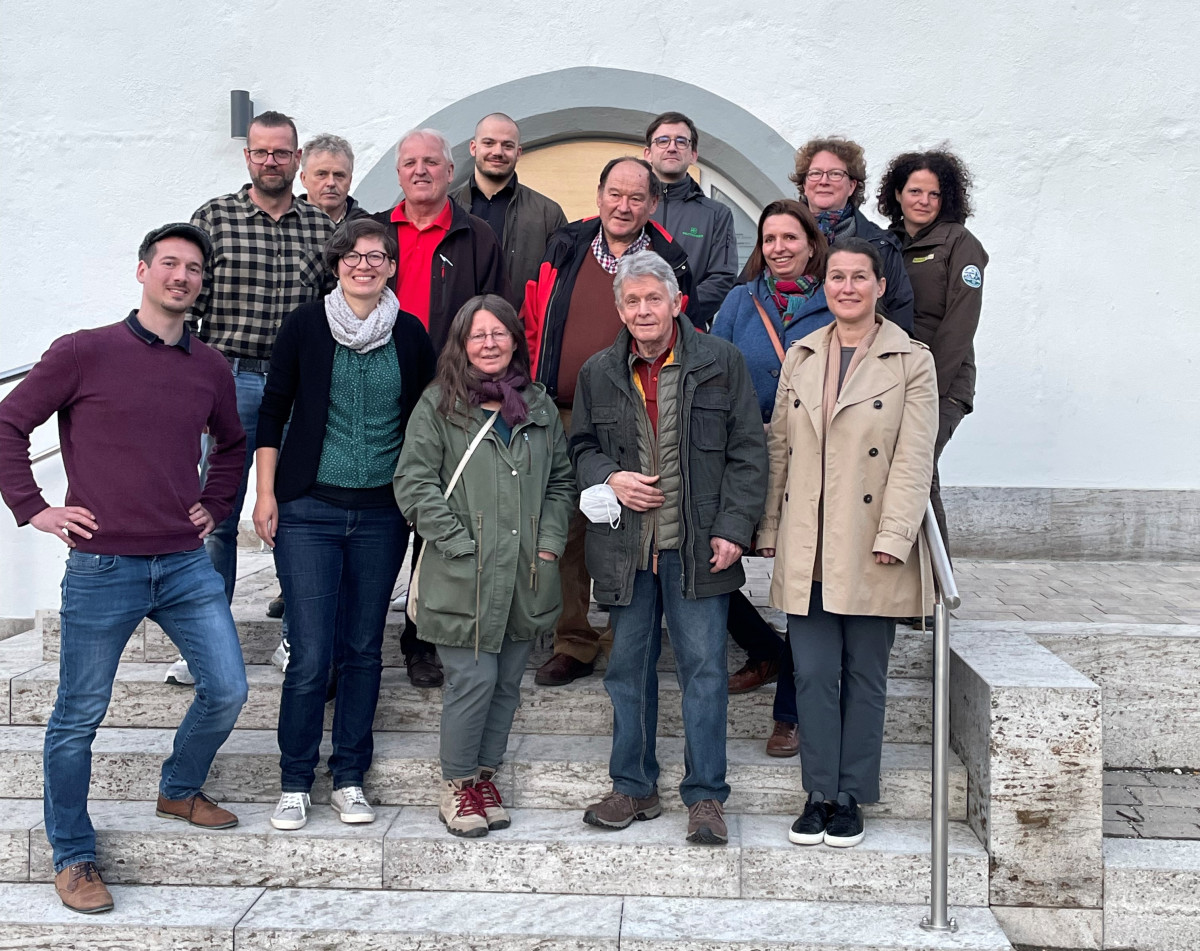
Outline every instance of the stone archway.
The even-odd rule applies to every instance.
[[[467,146],[479,117],[495,111],[505,112],[518,122],[526,150],[565,140],[598,137],[625,140],[640,149],[642,131],[654,116],[669,109],[683,112],[694,120],[701,134],[700,147],[702,161],[735,183],[759,206],[795,193],[788,176],[793,167],[794,147],[758,118],[740,106],[695,85],[655,74],[599,67],[577,67],[525,77],[472,94],[428,117],[416,125],[440,129],[451,141],[458,181],[464,179],[472,166]],[[394,162],[395,143],[362,178],[354,195],[368,209],[390,208],[399,198]]]

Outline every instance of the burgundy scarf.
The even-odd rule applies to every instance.
[[[501,403],[500,415],[510,427],[528,420],[528,406],[519,391],[530,385],[530,381],[527,376],[518,372],[510,365],[501,377],[493,378],[485,376],[472,366],[467,367],[466,383],[471,405],[478,406],[485,402],[496,400]]]

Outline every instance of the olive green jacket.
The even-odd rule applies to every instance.
[[[499,653],[506,632],[513,640],[528,640],[553,629],[562,609],[558,562],[539,559],[538,550],[561,555],[565,547],[568,521],[576,502],[575,481],[567,455],[566,438],[556,409],[540,384],[532,384],[522,392],[529,406],[529,420],[514,427],[511,443],[506,446],[494,428],[487,433],[466,466],[448,501],[443,492],[471,441],[490,414],[473,406],[467,429],[437,411],[441,388],[432,384],[421,397],[410,418],[393,482],[398,505],[427,545],[421,567],[417,619],[422,638],[432,643]]]

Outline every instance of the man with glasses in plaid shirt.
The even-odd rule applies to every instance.
[[[195,212],[190,221],[209,235],[214,250],[206,267],[204,287],[189,314],[189,322],[201,340],[223,353],[234,377],[238,414],[247,435],[246,458],[232,513],[206,538],[206,548],[225,585],[226,597],[232,602],[236,573],[238,525],[256,445],[257,420],[275,335],[285,316],[306,302],[323,297],[335,283],[323,261],[322,249],[336,226],[319,208],[296,198],[291,189],[302,159],[296,126],[290,117],[270,110],[254,118],[249,126],[244,154],[251,181],[236,192],[210,200]],[[182,659],[169,669],[166,682],[189,684],[193,681]]]

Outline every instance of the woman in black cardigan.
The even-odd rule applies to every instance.
[[[277,829],[299,829],[306,823],[322,732],[328,673],[337,642],[338,683],[329,765],[334,781],[333,805],[345,823],[371,822],[375,817],[361,787],[373,753],[372,725],[379,693],[383,627],[407,544],[408,526],[396,506],[391,483],[411,409],[434,374],[435,358],[427,332],[414,316],[401,312],[387,282],[396,271],[397,245],[386,227],[363,217],[344,223],[328,242],[324,254],[340,283],[326,299],[303,305],[285,319],[275,343],[258,422],[256,532],[276,553],[276,564],[289,618],[290,659],[285,674],[278,726],[282,795],[270,822]]]

